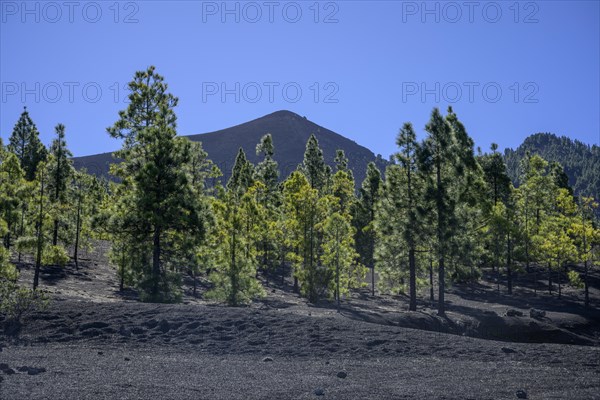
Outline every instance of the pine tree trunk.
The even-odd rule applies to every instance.
[[[11,226],[9,223],[7,227],[8,228],[7,233],[4,239],[4,247],[8,250],[10,250],[10,238]]]
[[[161,246],[160,237],[161,231],[159,227],[155,227],[153,237],[153,251],[152,272],[153,284],[152,291],[152,295],[155,300],[157,299],[159,288],[159,283],[161,271],[160,260]]]
[[[415,252],[415,248],[409,248],[409,269],[410,276],[409,278],[410,296],[409,311],[416,311],[417,302],[416,299],[416,269]]]
[[[437,225],[438,247],[439,245],[438,254],[439,283],[438,281],[439,288],[438,301],[438,316],[445,316],[445,305],[444,301],[445,283],[445,269],[444,265],[445,261],[444,252],[444,208],[442,194],[441,166],[438,160],[437,165],[436,175],[437,183]]]
[[[285,283],[285,250],[282,250],[281,261],[281,282],[282,288]]]
[[[552,272],[550,263],[548,263],[548,286],[549,294],[552,295]]]
[[[587,308],[589,307],[589,298],[588,275],[588,269],[587,248],[586,225],[585,217],[585,213],[582,212],[583,237],[583,250],[585,255],[584,260],[584,307]]]
[[[562,298],[561,283],[562,278],[561,275],[561,271],[560,266],[558,270],[557,270],[558,288],[558,298],[560,299]]]
[[[22,237],[24,232],[24,222],[25,208],[25,204],[23,204],[21,211],[20,233],[19,236]],[[18,254],[18,262],[20,265],[22,254],[20,250],[19,249]]]
[[[585,267],[584,278],[584,305],[587,309],[589,306],[589,294],[588,273],[588,266],[587,257],[584,261],[584,269]]]
[[[53,237],[52,242],[53,246],[55,246],[57,245],[58,235],[58,230],[59,222],[56,218],[54,221],[53,233]]]
[[[525,210],[525,247],[526,265],[526,269],[527,273],[530,273],[530,269],[529,250],[529,240],[528,219],[528,215],[527,211],[528,207],[528,196],[526,197]]]
[[[430,285],[430,300],[433,307],[435,301],[434,292],[433,272],[433,260],[430,255],[429,275]]]
[[[123,247],[122,252],[122,259],[120,271],[120,281],[119,290],[122,292],[124,289],[124,283],[125,263],[125,251]]]
[[[507,239],[507,266],[506,264],[507,272],[507,280],[508,294],[512,296],[513,287],[511,263],[512,263],[511,254],[510,238],[510,234],[508,234]]]
[[[496,278],[497,288],[497,292],[500,292],[500,268],[498,267],[495,274]]]
[[[44,186],[44,182],[43,171],[40,176],[40,182],[41,186],[40,195],[40,201],[38,222],[37,239],[37,249],[35,271],[34,275],[33,290],[37,289],[39,282],[39,277],[41,265],[42,252],[43,246],[43,206]]]
[[[339,250],[338,248],[336,255],[336,285],[337,305],[337,311],[339,314],[340,310],[340,276],[339,255]]]
[[[371,267],[372,277],[371,293],[374,298],[375,294],[375,266],[374,263]]]
[[[81,223],[80,219],[81,211],[81,196],[79,196],[78,203],[77,211],[76,226],[76,235],[74,247],[74,258],[76,269],[78,269],[78,252],[80,235]]]

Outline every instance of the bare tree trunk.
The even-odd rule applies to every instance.
[[[285,283],[285,249],[282,248],[281,253],[281,259],[280,263],[281,269],[281,282],[282,288]]]
[[[81,194],[78,199],[77,213],[76,224],[76,235],[74,247],[74,258],[76,269],[78,269],[78,252],[80,235],[81,225]]]
[[[125,263],[125,250],[123,246],[122,253],[122,259],[120,271],[120,283],[119,290],[122,291],[124,290],[124,283]]]
[[[561,282],[562,278],[561,274],[561,270],[560,265],[557,271],[558,285],[558,298],[561,299],[562,297]],[[565,268],[566,270],[566,267]]]
[[[411,247],[409,250],[409,265],[410,275],[409,280],[410,294],[409,311],[416,311],[417,306],[416,291],[416,266],[415,253],[415,249]]]
[[[433,260],[430,253],[429,277],[430,283],[430,300],[433,307],[435,300],[434,295],[434,291],[433,272]]]
[[[513,284],[512,279],[512,275],[511,262],[512,264],[511,255],[511,247],[510,236],[510,232],[508,232],[507,235],[507,262],[506,266],[507,270],[507,282],[508,292],[511,296],[512,294],[512,288]]]
[[[336,279],[337,311],[339,314],[340,310],[340,275],[339,254],[339,234],[336,230],[336,240],[338,244],[338,247],[336,251]]]
[[[43,246],[43,207],[44,185],[44,180],[43,171],[41,171],[40,176],[40,182],[41,186],[40,195],[40,200],[39,211],[37,235],[37,251],[34,278],[33,286],[33,290],[37,289],[39,282],[39,276],[41,265],[42,254]]]
[[[160,259],[161,248],[160,235],[161,232],[159,227],[155,227],[153,237],[153,258],[152,271],[153,281],[152,294],[154,299],[156,299],[158,294],[159,288],[159,281],[161,272]]]
[[[548,263],[548,286],[549,294],[552,295],[552,274],[551,265],[552,264]]]
[[[586,258],[584,261],[585,272],[584,273],[584,288],[585,296],[584,305],[587,309],[589,306],[589,292],[588,273],[588,263]]]
[[[22,205],[21,214],[20,228],[20,232],[19,236],[22,237],[24,232],[24,220],[25,208],[25,204]],[[20,250],[18,252],[18,262],[20,265],[21,261],[21,258],[22,254]]]
[[[438,160],[437,169],[437,219],[438,219],[437,223],[438,227],[437,231],[439,249],[438,250],[438,272],[439,278],[438,286],[439,284],[438,305],[438,316],[445,316],[445,300],[444,296],[445,292],[445,266],[444,231],[443,227],[445,223],[443,215],[444,210],[441,189],[442,185],[441,176],[441,167]]]

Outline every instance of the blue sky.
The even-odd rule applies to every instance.
[[[76,156],[115,150],[121,145],[104,130],[115,122],[118,110],[125,108],[126,85],[136,71],[154,64],[180,102],[177,108],[179,134],[188,135],[225,128],[282,109],[291,110],[352,139],[385,157],[395,151],[394,138],[403,121],[412,121],[421,137],[432,107],[453,107],[479,146],[486,150],[493,141],[502,148],[518,146],[526,136],[536,132],[551,132],[600,145],[600,1],[449,2],[375,1],[302,2],[122,1],[92,2],[0,1],[0,136],[6,141],[26,104],[46,144],[51,143],[56,123],[65,123],[69,147]]]

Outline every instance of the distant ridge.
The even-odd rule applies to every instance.
[[[358,186],[364,178],[367,165],[370,161],[374,161],[383,172],[387,163],[384,159],[375,156],[372,151],[341,135],[319,125],[291,111],[281,110],[235,126],[213,132],[186,136],[189,140],[202,142],[202,145],[208,156],[223,172],[225,181],[229,178],[238,149],[243,148],[249,160],[255,164],[260,161],[260,157],[256,156],[255,149],[261,137],[267,133],[272,135],[275,148],[275,159],[279,164],[281,179],[287,177],[302,162],[306,143],[311,134],[315,134],[323,151],[325,160],[328,164],[333,165],[337,148],[344,150],[349,161],[349,166],[353,171]],[[89,173],[107,177],[110,164],[115,162],[110,152],[100,154],[73,158],[76,169],[86,168]]]
[[[519,186],[519,163],[526,155],[528,151],[532,154],[537,154],[549,162],[560,162],[569,178],[569,185],[573,188],[576,195],[592,196],[598,200],[600,196],[600,147],[596,145],[589,145],[565,136],[560,137],[550,133],[537,133],[527,137],[517,149],[505,149],[504,158],[507,165],[507,171],[515,185]]]

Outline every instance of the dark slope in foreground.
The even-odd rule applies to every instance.
[[[202,134],[186,136],[193,141],[200,141],[209,157],[224,173],[224,181],[228,178],[232,169],[238,149],[242,147],[250,161],[256,164],[260,159],[255,152],[256,146],[262,136],[268,133],[272,134],[275,147],[275,159],[279,164],[281,177],[285,179],[302,161],[306,143],[311,134],[315,134],[324,153],[325,160],[328,164],[333,165],[336,149],[343,149],[349,160],[349,166],[353,171],[358,185],[364,178],[367,164],[371,161],[375,161],[380,169],[384,170],[386,163],[382,158],[378,158],[368,149],[336,133],[290,111],[278,111],[273,113],[245,123],[218,131]],[[98,175],[107,176],[110,163],[115,162],[109,152],[95,155],[74,158],[74,164],[76,168],[86,167],[88,172]]]
[[[280,309],[227,308],[220,306],[162,305],[134,303],[96,303],[66,300],[54,303],[51,310],[36,317],[23,333],[20,343],[6,343],[1,356],[4,373],[0,372],[0,398],[63,399],[163,398],[176,399],[334,398],[345,399],[490,399],[517,398],[516,393],[524,390],[530,399],[565,398],[596,399],[600,385],[597,379],[600,348],[552,344],[505,343],[350,320],[336,313],[313,315],[284,312]]]

